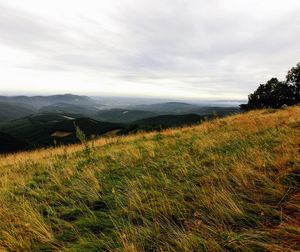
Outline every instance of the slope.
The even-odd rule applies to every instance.
[[[300,106],[275,111],[271,110],[256,111],[215,120],[198,125],[181,129],[171,129],[158,133],[146,133],[130,136],[96,140],[93,145],[85,146],[78,145],[17,154],[0,159],[0,249],[12,251],[224,251],[300,251],[300,222],[300,189]]]
[[[34,113],[35,111],[34,109],[24,104],[16,103],[0,102],[0,122],[8,121],[11,120],[27,116]]]
[[[0,153],[8,153],[15,152],[23,150],[26,150],[27,144],[27,143],[21,141],[5,133],[1,132],[0,133]]]
[[[38,114],[31,116],[22,118],[4,123],[0,125],[0,131],[10,135],[21,142],[26,142],[27,144],[26,148],[29,149],[40,147],[50,146],[55,144],[66,144],[75,143],[79,141],[76,135],[76,129],[75,125],[85,132],[86,136],[88,137],[101,135],[114,130],[123,128],[123,126],[115,123],[101,122],[88,118],[84,118],[77,114],[44,113],[46,114]],[[6,145],[0,142],[0,147],[4,150]]]
[[[132,125],[137,125],[139,130],[140,129],[144,130],[163,129],[173,127],[186,126],[196,124],[206,119],[206,117],[195,114],[185,114],[183,115],[162,115],[143,119],[132,122]],[[212,115],[211,115],[207,117],[212,117]]]
[[[98,112],[100,110],[95,106],[91,106],[74,104],[62,103],[57,103],[55,104],[50,105],[46,106],[43,106],[40,110],[39,108],[39,112],[44,113],[69,113],[85,115],[92,115]]]
[[[39,108],[53,104],[61,103],[65,103],[77,105],[94,106],[99,105],[98,102],[91,98],[87,96],[83,96],[68,94],[63,94],[65,95],[61,95],[39,96],[0,96],[0,102],[15,103],[21,103],[32,106],[36,108]]]
[[[132,108],[134,108],[138,110],[150,111],[154,112],[158,114],[196,114],[200,115],[215,114],[222,115],[222,116],[240,112],[239,107],[206,106],[194,104],[185,103],[181,102],[168,102],[166,103],[161,103],[146,105],[137,105]]]
[[[198,106],[196,105],[191,104],[182,102],[168,102],[164,103],[159,103],[147,105],[137,105],[133,107],[139,110],[141,110],[150,111],[158,113],[184,113],[192,109],[198,108]]]
[[[144,118],[151,117],[155,116],[156,114],[152,112],[139,110],[116,109],[110,109],[108,110],[101,110],[94,114],[93,117],[98,120],[105,121],[123,123],[127,123]]]

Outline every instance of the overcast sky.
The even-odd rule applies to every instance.
[[[274,76],[282,79],[290,68],[300,61],[300,0],[294,0],[118,0],[0,0],[0,94],[39,94],[70,93],[94,95],[150,96],[213,99],[243,99],[260,84]]]

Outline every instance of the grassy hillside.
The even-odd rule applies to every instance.
[[[300,251],[300,107],[291,107],[278,111],[268,110],[256,111],[203,123],[199,125],[180,129],[171,129],[158,133],[142,133],[131,136],[101,139],[89,144],[49,149],[13,155],[0,158],[0,250],[9,251],[279,251]]]

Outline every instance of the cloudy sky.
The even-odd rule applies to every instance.
[[[243,99],[261,83],[273,76],[282,79],[290,68],[300,61],[300,0],[294,0],[129,0],[0,0],[0,94],[39,94],[67,93],[103,95],[147,96],[217,99]]]

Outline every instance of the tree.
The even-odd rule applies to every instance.
[[[286,75],[287,84],[290,85],[293,90],[294,95],[295,97],[296,103],[299,103],[300,101],[300,63],[297,64],[297,65],[290,70],[288,72],[287,77]]]
[[[286,81],[282,82],[275,78],[270,79],[266,84],[262,84],[258,87],[256,91],[248,96],[248,103],[240,106],[242,110],[248,110],[264,108],[279,108],[284,105],[288,105],[288,106],[300,103],[300,63],[298,63],[297,66],[292,68],[288,73],[286,77]]]

